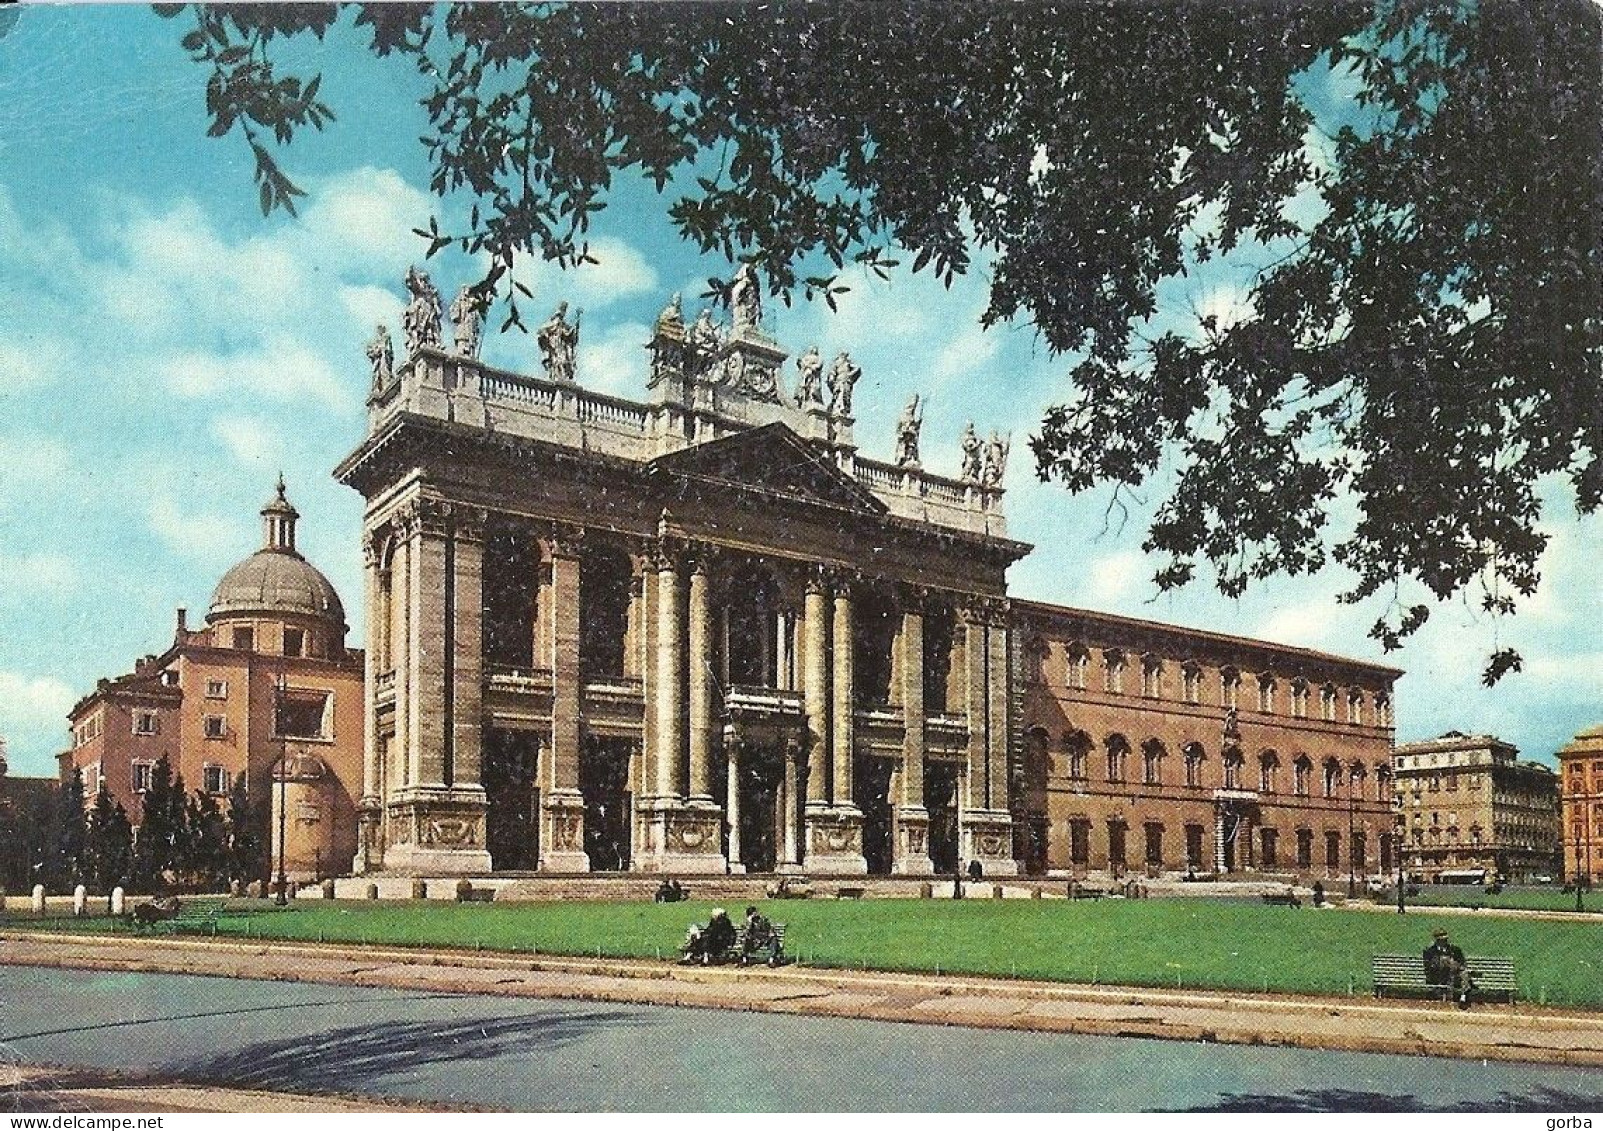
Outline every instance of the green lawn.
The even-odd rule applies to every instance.
[[[1603,931],[1596,923],[1432,916],[1428,911],[1394,914],[1294,909],[1198,899],[1078,902],[970,900],[959,901],[875,900],[768,903],[764,910],[788,925],[787,950],[812,966],[986,974],[1078,982],[1363,994],[1369,991],[1369,959],[1373,952],[1417,952],[1429,942],[1431,928],[1444,925],[1467,953],[1514,957],[1523,998],[1557,1004],[1603,1006]],[[666,957],[675,954],[688,922],[705,920],[711,905],[577,902],[503,904],[312,902],[219,920],[220,933],[230,935],[618,957]],[[104,921],[49,920],[35,926],[71,929],[128,929]],[[0,926],[22,926],[30,921],[14,914],[0,919]]]

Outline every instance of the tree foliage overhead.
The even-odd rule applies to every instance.
[[[1356,577],[1346,600],[1398,593],[1372,633],[1390,648],[1425,621],[1430,608],[1400,599],[1410,583],[1441,600],[1476,589],[1487,612],[1505,613],[1538,582],[1540,481],[1560,475],[1588,514],[1603,497],[1599,214],[1603,199],[1598,12],[1582,0],[1409,0],[1247,5],[1171,2],[718,5],[201,6],[185,10],[184,47],[207,69],[212,134],[243,133],[254,154],[263,209],[292,208],[298,192],[272,147],[333,118],[315,76],[283,73],[274,51],[290,35],[327,36],[348,12],[374,54],[412,63],[423,77],[433,191],[472,202],[463,229],[430,228],[431,252],[453,244],[491,263],[483,292],[502,291],[515,256],[533,253],[566,266],[586,261],[588,227],[620,175],[643,176],[668,196],[671,220],[696,248],[756,263],[776,295],[834,298],[848,264],[931,271],[948,283],[981,259],[991,272],[986,324],[1025,319],[1069,369],[1065,388],[1032,441],[1038,472],[1075,490],[1161,481],[1165,493],[1145,545],[1166,559],[1159,587],[1183,585],[1205,561],[1227,595],[1275,572],[1316,570],[1332,555]],[[1240,318],[1177,329],[1157,318],[1159,285],[1250,248],[1260,252]],[[1352,84],[1354,103],[1317,119],[1305,91],[1330,70]],[[1357,504],[1356,527],[1333,532],[1330,510],[1340,496]],[[1489,683],[1519,660],[1502,651],[1487,666]]]

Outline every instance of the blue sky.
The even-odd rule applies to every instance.
[[[301,547],[341,591],[361,644],[359,497],[334,482],[329,471],[361,438],[368,372],[362,349],[376,321],[398,324],[404,269],[426,250],[411,231],[430,214],[413,75],[370,59],[341,35],[296,50],[325,73],[323,95],[340,117],[324,134],[307,134],[288,154],[289,169],[309,194],[298,219],[260,217],[244,144],[206,139],[201,74],[176,45],[182,28],[141,6],[51,7],[1,13],[0,102],[0,725],[15,773],[48,774],[65,739],[64,711],[96,681],[167,645],[176,605],[201,620],[217,577],[260,544],[257,514],[281,468],[302,516]],[[1045,405],[1064,396],[1067,362],[1051,360],[1027,326],[979,330],[986,285],[983,265],[948,292],[926,275],[857,280],[834,314],[819,304],[777,310],[773,328],[792,351],[850,349],[865,371],[858,392],[858,440],[867,455],[889,456],[895,413],[915,390],[930,396],[923,443],[926,466],[955,473],[962,424],[1013,431],[1008,503],[1012,533],[1038,547],[1011,575],[1015,594],[1248,635],[1393,663],[1408,670],[1396,705],[1400,741],[1456,730],[1497,733],[1543,760],[1580,728],[1603,721],[1603,631],[1596,616],[1603,524],[1577,518],[1563,491],[1552,488],[1544,587],[1512,621],[1490,622],[1464,600],[1436,607],[1431,624],[1404,652],[1385,658],[1364,633],[1381,607],[1337,605],[1346,577],[1334,567],[1313,578],[1277,579],[1232,602],[1201,583],[1158,598],[1141,544],[1146,503],[1111,521],[1106,492],[1073,496],[1034,481],[1025,440]],[[543,265],[523,273],[537,294],[530,313],[540,319],[562,299],[585,310],[580,381],[626,395],[643,392],[645,330],[672,290],[694,311],[706,277],[731,270],[678,242],[648,186],[624,184],[595,229],[596,266],[566,274]],[[1165,320],[1236,309],[1242,294],[1227,263],[1165,288]],[[1502,645],[1523,650],[1527,669],[1489,692],[1477,683],[1485,652]],[[533,341],[515,333],[488,339],[486,359],[512,368],[535,369]],[[476,267],[448,254],[427,265],[448,300]]]

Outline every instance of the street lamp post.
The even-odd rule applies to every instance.
[[[1406,874],[1404,863],[1404,855],[1406,844],[1406,815],[1399,810],[1396,820],[1396,837],[1395,850],[1397,857],[1397,909],[1399,914],[1404,914],[1406,910],[1405,901]]]
[[[275,685],[273,722],[280,748],[280,759],[278,765],[279,791],[278,847],[276,904],[281,907],[287,906],[287,881],[285,860],[287,820],[287,745],[283,730],[282,710],[285,682],[282,673]]]

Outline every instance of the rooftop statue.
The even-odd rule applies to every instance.
[[[479,358],[482,336],[482,304],[474,295],[471,287],[463,286],[450,307],[449,313],[454,326],[455,349],[457,354],[474,359]]]
[[[854,363],[847,352],[843,351],[834,359],[828,377],[830,394],[829,409],[831,414],[846,417],[852,416],[852,402],[854,386],[862,374],[861,368]]]
[[[573,322],[569,323],[566,318],[568,304],[564,300],[558,307],[551,317],[537,332],[537,343],[541,352],[545,374],[551,381],[572,382],[576,380],[576,353],[582,311],[577,311]]]
[[[692,376],[703,379],[719,376],[711,372],[723,345],[723,338],[719,326],[714,322],[711,310],[704,307],[687,332],[687,342],[690,352],[690,368]]]
[[[796,360],[799,373],[796,400],[798,406],[804,408],[823,404],[822,380],[823,376],[823,364],[817,346],[813,345]]]
[[[1004,438],[993,429],[985,449],[981,480],[984,486],[996,488],[1000,487],[1004,476],[1010,448],[1010,435]]]
[[[966,424],[960,443],[962,453],[961,472],[960,477],[963,482],[972,483],[980,483],[982,475],[982,443],[975,432],[973,421]]]
[[[428,275],[414,267],[409,267],[405,277],[405,285],[411,296],[403,315],[403,329],[408,356],[415,357],[421,347],[439,348],[441,341],[441,327],[442,311],[440,297]]]
[[[679,292],[674,292],[668,303],[660,313],[656,321],[659,327],[672,325],[682,327],[683,323],[681,296]]]
[[[902,467],[919,467],[919,438],[923,416],[923,409],[920,396],[916,393],[905,407],[897,424],[896,447],[896,465]]]
[[[378,393],[388,386],[393,377],[394,355],[392,337],[386,326],[379,324],[376,328],[374,336],[366,346],[366,355],[372,367],[372,393]]]
[[[760,326],[762,311],[762,303],[759,283],[755,268],[749,263],[744,263],[737,270],[732,282],[729,296],[734,332],[738,336],[744,331],[756,331]]]

